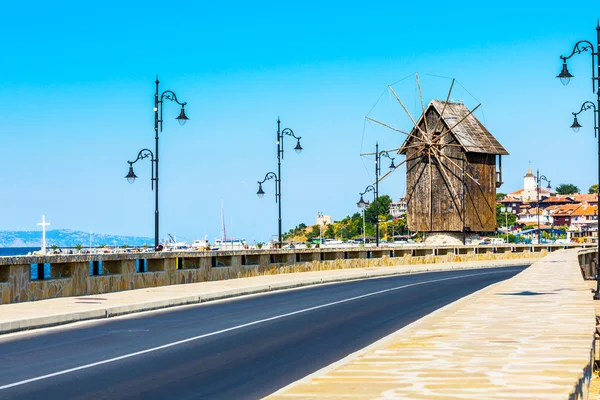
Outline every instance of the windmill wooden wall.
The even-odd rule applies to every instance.
[[[426,232],[462,232],[463,228],[468,232],[488,232],[496,230],[496,211],[495,207],[496,185],[496,153],[508,154],[495,139],[493,145],[488,148],[480,148],[482,143],[475,141],[469,142],[470,138],[464,135],[470,130],[473,135],[491,135],[472,115],[464,121],[472,119],[466,129],[457,134],[451,133],[442,136],[438,146],[427,147],[425,138],[417,131],[413,130],[399,152],[407,156],[407,219],[408,227],[411,231]],[[458,118],[468,111],[461,103],[447,103],[453,105],[452,110],[444,110],[444,116],[449,115],[441,119],[435,131],[433,129],[441,113],[439,104],[434,101],[426,109],[428,132],[425,127],[425,122],[421,116],[418,124],[430,140],[456,124]],[[473,180],[469,175],[478,181]]]

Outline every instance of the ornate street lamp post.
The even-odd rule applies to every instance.
[[[366,229],[365,225],[365,211],[368,206],[369,206],[369,202],[364,200],[363,195],[369,192],[373,192],[374,194],[374,204],[377,198],[377,188],[372,185],[370,185],[366,187],[364,192],[360,193],[360,199],[357,203],[358,209],[362,209],[363,215],[363,245],[367,246],[366,245],[366,237],[365,233]]]
[[[382,157],[385,157],[391,160],[389,168],[392,172],[397,167],[394,163],[394,158],[389,155],[389,151],[384,150],[379,152],[378,142],[376,142],[376,153],[369,153],[361,154],[361,156],[371,155],[375,154],[375,186],[374,188],[375,192],[375,196],[374,203],[378,208],[379,202],[378,204],[379,192],[378,187],[381,170],[380,162]],[[379,246],[380,237],[379,220],[379,215],[377,215],[376,224],[376,246]]]
[[[174,101],[182,107],[179,115],[176,119],[182,127],[189,119],[185,113],[185,108],[186,102],[180,102],[174,92],[166,90],[160,96],[158,74],[156,78],[155,107],[154,105],[155,119],[154,127],[155,133],[155,150],[153,154],[149,149],[144,149],[140,151],[136,160],[132,162],[128,161],[130,166],[129,171],[126,177],[129,183],[133,183],[137,177],[133,170],[133,164],[138,161],[151,156],[152,168],[152,188],[155,192],[155,252],[159,249],[159,179],[159,131],[162,132],[163,122],[162,113],[163,115],[163,106],[164,100]]]
[[[258,192],[257,190],[257,195],[259,198],[263,198],[265,193],[263,190],[262,185],[264,183],[268,180],[274,179],[275,183],[275,200],[279,205],[278,228],[278,239],[280,244],[282,239],[281,224],[281,212],[280,189],[280,181],[277,174],[273,172],[268,172],[262,181],[256,181],[259,185]]]
[[[577,42],[574,47],[572,53],[568,56],[559,56],[563,61],[562,72],[557,76],[565,86],[569,83],[570,79],[574,77],[568,70],[566,61],[576,54],[580,54],[589,50],[591,54],[592,68],[592,91],[597,95],[597,103],[594,107],[595,127],[595,135],[598,141],[598,178],[600,182],[600,135],[598,131],[598,126],[597,122],[600,109],[600,20],[599,18],[596,30],[597,34],[596,52],[594,52],[594,46],[590,41],[584,40]],[[596,259],[596,268],[597,286],[594,298],[596,300],[600,300],[600,275],[598,267],[598,262],[600,259],[600,235],[598,235],[597,240],[598,251]],[[576,131],[581,127],[576,117],[581,112],[585,109],[590,109],[589,104],[594,104],[591,102],[585,102],[578,113],[574,113],[574,122],[571,127]]]
[[[279,206],[278,209],[278,247],[281,248],[282,244],[282,220],[281,216],[282,212],[281,199],[281,159],[283,159],[284,152],[283,143],[284,136],[290,136],[297,140],[297,143],[294,149],[298,155],[303,149],[300,143],[301,137],[296,136],[291,128],[285,128],[281,131],[279,117],[276,125],[278,125],[277,132],[277,148],[278,170],[277,174],[271,172],[267,174],[262,182],[259,182],[259,190],[257,194],[261,199],[264,194],[264,191],[261,196],[262,185],[270,174],[274,175],[267,179],[276,178],[276,200]]]
[[[543,175],[540,176],[539,172],[539,168],[537,171],[537,176],[536,180],[537,186],[536,185],[537,197],[537,209],[536,211],[537,215],[538,237],[538,244],[541,244],[540,217],[540,184],[542,180],[548,183],[547,188],[551,190],[551,181],[549,180]]]
[[[507,215],[509,213],[513,214],[512,213],[512,207],[501,207],[501,212],[505,213],[505,217],[506,235],[506,242],[508,245],[509,241],[509,232]]]

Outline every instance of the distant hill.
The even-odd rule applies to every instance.
[[[74,247],[80,244],[87,248],[90,244],[90,233],[65,229],[51,230],[46,231],[46,240],[48,248],[54,245],[60,247]],[[41,244],[42,231],[0,231],[0,247],[39,247]],[[125,245],[132,246],[154,245],[154,238],[145,237],[125,236],[102,234],[94,234],[91,236],[93,248],[102,245],[115,246],[121,246]]]

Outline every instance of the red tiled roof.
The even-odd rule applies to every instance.
[[[541,202],[554,203],[571,203],[576,202],[571,198],[569,198],[565,196],[561,196],[560,195],[556,196],[552,196],[548,197]]]
[[[561,205],[553,214],[552,212],[552,216],[570,216],[582,205],[579,203],[575,204],[571,204]]]
[[[586,203],[585,203],[581,205],[570,215],[577,216],[585,216],[596,215],[598,211],[598,206],[590,205]]]
[[[539,209],[535,207],[529,209],[525,209],[518,214],[519,215],[538,215],[536,214],[542,215],[544,210],[543,209]]]
[[[585,201],[589,203],[590,202],[598,202],[598,194],[577,194],[573,195],[574,200],[578,202],[583,202]]]
[[[499,202],[503,203],[514,202],[522,202],[522,200],[518,198],[506,196],[498,201]]]
[[[538,187],[537,190],[542,195],[547,194],[549,194],[556,193],[551,190],[542,187]],[[519,189],[519,190],[512,192],[508,193],[509,196],[515,195],[519,195],[525,191],[525,189]],[[536,192],[536,188],[531,191]]]

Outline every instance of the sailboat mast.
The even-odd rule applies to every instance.
[[[222,223],[223,239],[225,240],[227,239],[226,234],[226,230],[224,214],[223,201],[222,199],[221,204],[221,211]]]

